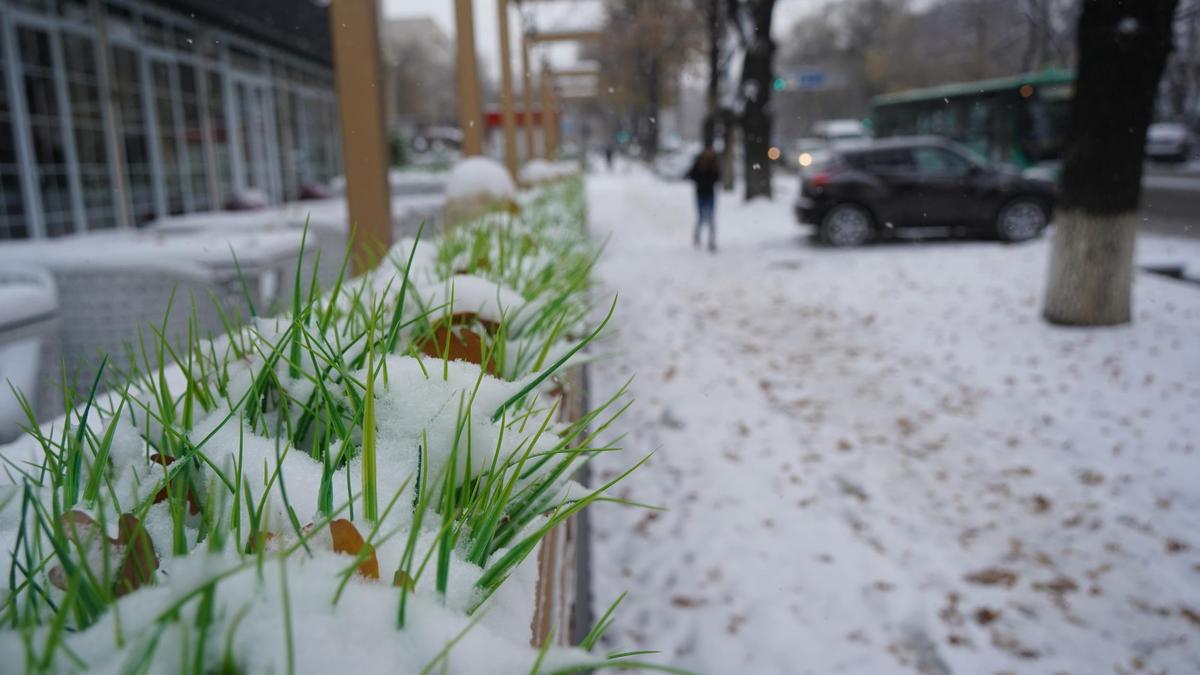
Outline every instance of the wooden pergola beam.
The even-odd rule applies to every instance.
[[[543,32],[528,34],[526,39],[530,40],[532,44],[552,42],[585,41],[593,41],[601,39],[604,34],[600,31],[578,30],[576,31],[559,31]]]
[[[553,77],[547,70],[540,79],[542,100],[543,138],[543,155],[546,160],[554,160],[557,152],[557,131],[558,121],[556,112],[557,108],[556,95],[554,88]]]
[[[553,71],[552,74],[556,77],[598,77],[602,74],[599,69],[577,68],[568,68]]]
[[[455,0],[456,81],[458,100],[458,114],[460,128],[463,134],[462,155],[467,156],[483,155],[483,130],[482,107],[474,33],[473,8],[472,0]]]
[[[527,115],[533,110],[532,73],[530,66],[529,53],[530,45],[527,35],[522,35],[522,89],[524,109]],[[535,144],[534,127],[532,123],[525,123],[525,142],[526,150],[525,157],[527,161],[535,158]]]
[[[379,30],[379,0],[332,0],[330,7],[337,95],[339,107],[348,210],[353,236],[350,242],[352,267],[355,274],[360,274],[373,268],[391,246],[391,204],[387,172],[388,160],[382,95],[383,83]]]
[[[516,127],[511,63],[508,6],[509,0],[497,0],[501,70],[501,83],[500,92],[505,160],[506,167],[514,181],[519,181],[519,161],[517,153]]]

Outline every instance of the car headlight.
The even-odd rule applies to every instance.
[[[805,152],[800,154],[798,160],[800,166],[805,167],[810,166],[813,162],[813,156],[809,153]]]

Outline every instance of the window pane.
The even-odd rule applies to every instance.
[[[64,32],[63,43],[65,67],[76,145],[88,229],[106,229],[116,226],[113,191],[109,175],[109,169],[94,44],[91,38]]]
[[[913,171],[915,167],[911,152],[907,150],[884,150],[870,153],[867,157],[867,165],[871,170],[889,172],[902,172]]]
[[[47,235],[53,237],[74,231],[74,215],[72,211],[60,114],[61,107],[56,93],[49,35],[44,31],[20,26],[17,31],[17,41],[24,74],[23,80],[35,161],[37,165],[37,181],[41,195],[43,215]]]
[[[113,47],[114,74],[113,83],[117,96],[117,105],[124,145],[130,198],[131,213],[135,223],[140,224],[152,219],[156,215],[150,170],[148,144],[142,101],[139,56],[131,50],[119,47]]]
[[[229,133],[226,125],[224,80],[218,71],[208,71],[207,76],[208,115],[216,173],[218,194],[214,195],[213,203],[216,208],[222,207],[227,201],[232,189],[231,164],[229,142]]]
[[[293,114],[292,99],[289,91],[278,85],[274,91],[275,115],[275,123],[277,135],[278,156],[284,192],[283,199],[289,200],[298,198],[300,184],[296,169],[296,162],[295,158],[296,144],[292,122]]]
[[[913,155],[920,173],[933,176],[963,176],[970,170],[970,164],[963,158],[953,153],[940,148],[915,148]]]
[[[180,155],[176,133],[177,129],[171,90],[171,64],[155,60],[151,66],[157,128],[158,143],[162,174],[166,192],[168,213],[177,214],[184,212],[184,204],[180,171]]]
[[[193,199],[193,208],[197,210],[205,210],[213,208],[208,191],[208,187],[201,120],[200,101],[195,67],[189,64],[177,63],[183,123],[183,134],[187,148],[186,182],[190,187]]]

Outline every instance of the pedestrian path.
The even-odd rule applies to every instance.
[[[662,650],[675,665],[708,673],[867,673],[1130,672],[1142,668],[1200,673],[1200,426],[1193,412],[1200,408],[1200,292],[1148,274],[1137,279],[1138,321],[1130,328],[1098,331],[1053,330],[1037,318],[1048,242],[1011,247],[992,242],[901,244],[838,252],[812,247],[789,215],[788,194],[748,205],[720,195],[717,220],[720,253],[691,249],[692,204],[689,186],[638,173],[591,176],[588,191],[594,233],[611,238],[599,268],[600,293],[621,295],[613,336],[598,350],[611,354],[594,368],[593,397],[611,393],[633,375],[637,404],[615,427],[629,453],[655,455],[619,489],[618,496],[665,506],[667,511],[640,511],[608,506],[595,510],[595,603],[601,607],[628,590],[608,648]],[[1143,240],[1142,247],[1200,259],[1196,243]],[[596,459],[602,478],[629,466],[629,454]]]

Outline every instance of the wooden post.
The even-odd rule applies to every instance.
[[[552,82],[552,76],[548,69],[543,70],[541,77],[541,103],[543,126],[543,141],[544,159],[553,160],[556,152],[555,143],[555,128],[558,123],[553,105]]]
[[[378,26],[380,14],[378,0],[333,0],[330,6],[337,92],[339,104],[347,202],[352,233],[351,256],[354,274],[360,274],[372,268],[387,251],[391,243],[390,197],[387,170],[388,164],[382,101],[383,85]]]
[[[515,117],[508,18],[508,0],[497,0],[501,67],[501,100],[505,157],[506,166],[515,183],[519,181],[519,164],[517,152]]]
[[[463,135],[462,155],[467,156],[483,155],[483,128],[482,109],[475,44],[472,0],[455,0],[456,18],[456,78],[459,122]]]
[[[522,54],[523,86],[524,126],[526,150],[525,157],[527,162],[536,156],[535,143],[535,133],[533,119],[533,96],[532,92],[533,74],[530,68],[529,57],[530,39],[528,35],[522,35]]]

